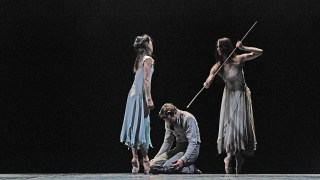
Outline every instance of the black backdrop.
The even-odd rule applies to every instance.
[[[295,1],[283,0],[270,2],[261,0],[227,1],[178,1],[76,0],[55,0],[31,1],[3,0],[0,6],[0,45],[1,49],[0,66],[0,132],[1,136],[0,161],[0,173],[117,173],[130,172],[131,152],[119,140],[126,99],[134,77],[132,71],[135,55],[132,46],[135,36],[147,33],[154,39],[154,48],[155,70],[152,82],[152,93],[156,107],[151,113],[151,136],[154,147],[149,150],[150,157],[154,156],[162,144],[164,133],[163,122],[156,117],[162,104],[170,101],[184,111],[193,97],[201,88],[214,62],[214,49],[217,38],[224,36],[230,37],[233,42],[242,38],[256,20],[258,23],[243,42],[244,45],[260,47],[264,50],[264,55],[245,64],[246,81],[252,92],[252,96],[258,146],[255,156],[247,160],[244,167],[244,173],[319,173],[320,164],[319,151],[319,77],[318,72],[319,66],[317,42],[320,35],[315,27],[319,20],[319,4],[316,0]],[[223,82],[216,78],[213,86],[208,90],[203,91],[187,111],[195,115],[199,123],[202,141],[197,167],[205,173],[223,173],[223,156],[217,154],[216,145],[220,105],[223,87]]]

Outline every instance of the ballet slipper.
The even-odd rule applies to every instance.
[[[245,160],[244,159],[242,156],[236,156],[236,172],[238,175],[241,171],[242,166]]]
[[[143,164],[144,170],[144,174],[149,174],[150,170],[150,164],[148,156],[147,158],[143,158]]]
[[[139,162],[138,158],[133,158],[131,162],[132,164],[132,172],[133,174],[137,174],[139,171]]]
[[[225,172],[228,174],[232,173],[231,161],[231,157],[229,154],[228,156],[224,158],[225,168]]]

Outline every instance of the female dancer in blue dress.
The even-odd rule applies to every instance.
[[[236,47],[241,50],[248,51],[248,53],[238,54],[233,53],[227,61],[226,60],[233,51],[233,45],[229,38],[222,38],[217,40],[216,58],[216,62],[212,68],[209,75],[204,84],[205,88],[209,88],[216,73],[219,69],[218,75],[223,79],[225,83],[220,112],[219,130],[217,142],[218,153],[226,153],[227,155],[224,160],[226,173],[232,173],[232,167],[231,160],[234,156],[236,160],[236,168],[235,166],[236,173],[239,173],[244,162],[242,155],[252,155],[256,148],[256,141],[252,108],[251,95],[250,91],[245,82],[243,68],[244,62],[250,60],[255,59],[263,53],[263,50],[258,48],[243,46],[240,40],[237,42]],[[227,63],[223,64],[224,60]],[[224,67],[220,68],[221,64]]]
[[[151,108],[152,110],[154,106],[151,94],[151,82],[152,76],[154,69],[154,61],[151,56],[153,51],[153,47],[152,40],[147,34],[141,36],[137,36],[134,43],[134,48],[137,54],[136,59],[134,64],[134,68],[135,76],[133,84],[130,90],[128,95],[123,124],[120,137],[120,141],[132,149],[132,153],[133,157],[131,162],[132,166],[132,173],[139,173],[139,168],[138,151],[139,149],[143,157],[143,161],[144,173],[148,175],[150,168],[148,153],[148,149],[150,145],[152,147],[150,136],[150,120],[149,113]]]

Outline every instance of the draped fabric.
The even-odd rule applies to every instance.
[[[222,73],[220,74],[225,82],[225,86],[223,94],[220,112],[219,129],[217,144],[218,153],[233,153],[236,151],[240,151],[247,155],[252,155],[256,149],[256,140],[254,122],[252,107],[251,94],[250,90],[245,83],[243,69],[243,63],[230,63],[225,65]]]
[[[148,150],[149,146],[153,147],[152,146],[150,138],[150,119],[148,111],[146,104],[146,99],[143,85],[144,83],[144,70],[143,65],[144,61],[150,56],[145,56],[140,67],[136,72],[133,84],[129,92],[127,99],[123,123],[120,136],[120,142],[121,142],[130,147],[139,148],[140,145],[144,146],[144,150]],[[151,80],[154,69],[153,64],[152,64],[150,72],[150,87],[151,85]]]

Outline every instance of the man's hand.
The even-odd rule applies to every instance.
[[[172,169],[177,170],[181,169],[183,167],[184,161],[182,159],[178,159],[172,162],[172,167],[171,165]]]

